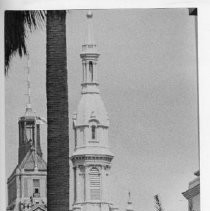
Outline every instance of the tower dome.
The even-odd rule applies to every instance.
[[[82,95],[82,97],[80,101],[78,106],[77,115],[75,123],[75,125],[79,126],[84,125],[88,125],[91,121],[95,121],[98,123],[96,124],[102,125],[108,127],[109,125],[109,120],[107,112],[101,97],[99,94],[84,94],[86,95]]]

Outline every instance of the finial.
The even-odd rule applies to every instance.
[[[128,198],[127,207],[126,211],[134,211],[131,199],[131,194],[129,190],[128,194]]]
[[[93,14],[91,10],[88,10],[87,15],[86,13],[87,20],[88,30],[87,39],[85,44],[91,45],[95,44],[93,33],[93,25],[92,20]]]
[[[88,12],[86,16],[88,17],[86,18],[92,18],[93,16],[93,14],[91,10],[88,10]]]

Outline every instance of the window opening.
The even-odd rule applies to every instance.
[[[89,63],[89,69],[91,77],[91,81],[93,81],[93,62],[91,60]]]
[[[90,170],[90,192],[91,200],[100,200],[101,196],[100,195],[100,185],[101,187],[100,180],[100,174],[98,169],[94,167]]]
[[[33,122],[27,122],[26,125],[26,133],[25,131],[26,135],[26,142],[33,141],[34,131],[34,127]]]
[[[94,124],[91,128],[92,132],[92,139],[96,139],[96,126]]]
[[[33,197],[40,197],[40,180],[38,179],[33,179]]]

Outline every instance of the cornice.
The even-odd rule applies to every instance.
[[[82,202],[74,203],[73,206],[77,205],[81,205],[92,204],[104,204],[113,205],[113,203],[111,203],[103,201],[84,201],[86,202]]]
[[[47,174],[47,170],[43,171],[40,171],[36,172],[32,171],[28,171],[23,173],[16,173],[11,176],[13,177],[9,177],[7,181],[7,185],[8,184],[17,177],[20,176],[46,176]]]
[[[200,194],[200,184],[199,184],[195,186],[182,193],[184,197],[188,200],[199,194]]]
[[[111,160],[112,160],[114,156],[110,155],[96,155],[92,154],[94,155],[75,155],[70,158],[72,161],[79,160],[103,160],[111,162]]]

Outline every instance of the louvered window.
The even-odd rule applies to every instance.
[[[90,171],[90,192],[91,200],[100,200],[101,196],[100,195],[100,189],[101,183],[100,178],[100,174],[98,169],[94,167],[94,169],[93,167]]]

